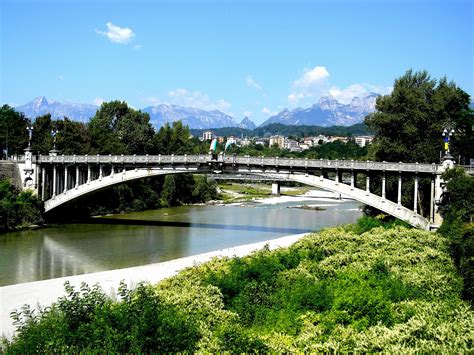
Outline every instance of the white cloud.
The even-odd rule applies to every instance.
[[[191,91],[182,88],[178,88],[169,92],[168,94],[170,101],[170,103],[182,106],[199,108],[205,110],[217,110],[222,111],[228,114],[231,114],[230,110],[231,104],[223,99],[211,100],[209,96],[198,91]]]
[[[311,69],[305,68],[302,76],[298,79],[293,82],[294,87],[306,88],[310,87],[314,85],[319,85],[325,81],[329,77],[329,73],[324,66],[317,66]]]
[[[350,85],[345,88],[340,88],[330,84],[329,79],[330,75],[327,69],[323,66],[317,66],[311,69],[305,68],[302,75],[291,84],[290,92],[287,98],[290,106],[305,105],[315,104],[321,97],[330,95],[343,104],[348,104],[355,96],[362,97],[370,93],[387,94],[391,92],[393,88],[391,87],[376,86],[368,83],[354,84]]]
[[[96,98],[93,100],[93,104],[97,106],[103,105],[101,104],[103,103],[106,101],[102,98]]]
[[[326,91],[328,87],[328,79],[330,75],[325,66],[316,66],[313,68],[305,68],[302,75],[292,83],[288,100],[291,105],[295,105],[304,100],[310,101],[314,101]]]
[[[247,75],[245,79],[246,85],[251,88],[253,88],[259,91],[263,90],[262,89],[262,86],[257,82],[253,78],[251,75]]]
[[[263,113],[269,116],[273,116],[277,114],[278,112],[270,110],[269,108],[265,107],[260,111]]]
[[[243,111],[243,116],[246,117],[251,117],[253,113],[250,111]]]
[[[329,89],[328,94],[332,96],[339,102],[345,104],[349,104],[354,97],[362,97],[370,93],[375,93],[385,95],[390,93],[393,88],[391,87],[376,86],[369,84],[363,83],[365,84],[352,84],[345,88],[341,89],[334,86]]]
[[[107,26],[107,31],[94,30],[99,34],[104,36],[114,43],[125,44],[129,43],[134,36],[135,38],[135,33],[131,29],[127,27],[123,28],[109,22],[105,25]]]

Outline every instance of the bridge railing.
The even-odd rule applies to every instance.
[[[346,160],[310,159],[268,157],[258,157],[226,155],[220,154],[216,159],[207,154],[201,154],[199,155],[60,155],[56,156],[42,155],[34,156],[33,162],[41,164],[134,164],[142,165],[151,164],[206,164],[216,162],[216,161],[227,165],[272,167],[279,169],[295,168],[296,169],[333,169],[399,172],[428,173],[437,174],[444,172],[442,165],[432,164],[362,161]],[[24,157],[19,156],[18,162],[24,161]],[[466,168],[467,173],[472,173],[471,169]]]

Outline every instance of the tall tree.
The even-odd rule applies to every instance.
[[[33,125],[32,147],[34,152],[40,154],[48,154],[53,147],[53,138],[51,135],[51,131],[57,128],[54,123],[52,119],[50,113],[42,116],[37,117]]]
[[[190,137],[190,131],[188,126],[183,126],[182,121],[174,121],[171,126],[167,123],[159,129],[159,130],[155,135],[153,141],[154,148],[153,152],[159,154],[179,154],[192,153],[195,145],[193,140]]]
[[[462,155],[466,158],[474,156],[474,148],[472,132],[472,126],[474,122],[474,113],[469,108],[470,96],[444,77],[440,80],[432,79],[426,71],[416,72],[408,70],[403,76],[395,80],[393,92],[389,95],[379,97],[376,102],[376,112],[367,116],[364,123],[375,133],[375,140],[371,147],[371,155],[376,160],[430,163],[439,161],[439,153],[442,148],[442,133],[444,128],[450,127],[456,130],[452,138],[451,152],[455,155]]]
[[[146,154],[152,146],[152,140],[154,131],[149,121],[149,114],[129,108],[125,101],[112,101],[107,103],[103,103],[89,123],[93,151],[100,154]]]
[[[91,150],[91,141],[88,126],[81,122],[72,121],[66,117],[63,118],[65,119],[56,121],[56,125],[58,130],[57,145],[58,150],[63,154],[88,154]]]
[[[3,151],[8,151],[8,155],[15,154],[23,154],[23,150],[27,147],[28,141],[28,134],[27,129],[28,121],[22,113],[16,112],[13,108],[8,105],[3,105],[0,109],[0,146],[2,147],[2,151],[0,151],[0,158],[3,154]]]

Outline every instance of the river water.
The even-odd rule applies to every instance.
[[[351,223],[360,217],[359,203],[352,201],[320,200],[312,199],[305,202],[295,197],[295,201],[275,204],[251,204],[239,206],[186,206],[116,215],[103,218],[92,219],[89,223],[59,225],[42,229],[10,233],[0,236],[0,286],[135,266],[165,261],[230,247],[263,241],[288,235],[318,230],[325,227]],[[290,208],[302,204],[318,205],[326,209],[321,211]]]

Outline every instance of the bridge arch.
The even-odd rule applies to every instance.
[[[417,228],[425,229],[429,229],[430,225],[429,220],[402,205],[391,201],[365,190],[336,181],[325,178],[322,176],[318,176],[306,174],[290,173],[288,174],[264,174],[265,177],[273,177],[277,180],[286,180],[296,182],[330,191],[344,195],[365,204],[378,209],[404,221]]]
[[[192,171],[185,169],[181,170],[179,169],[171,170],[155,169],[149,168],[151,169],[138,169],[117,173],[93,180],[70,189],[64,192],[54,196],[44,202],[44,211],[48,212],[60,206],[71,202],[85,196],[111,187],[123,183],[150,177],[174,174],[192,173]]]

